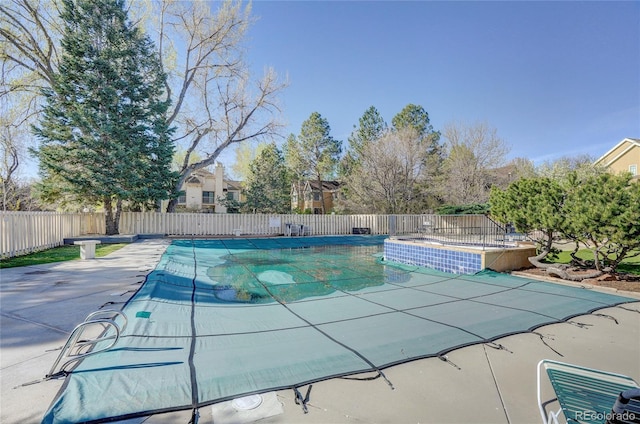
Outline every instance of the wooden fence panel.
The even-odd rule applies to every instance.
[[[309,228],[311,234],[318,235],[338,235],[351,234],[353,228],[370,228],[372,234],[387,234],[389,230],[389,215],[342,215],[246,214],[207,214],[185,213],[168,214],[153,212],[124,212],[121,217],[120,230],[121,234],[159,234],[177,236],[202,236],[233,235],[237,229],[243,234],[254,235],[271,235],[284,234],[287,224],[303,225]],[[404,216],[399,222],[412,221],[401,227],[403,232],[410,228],[414,230],[420,220],[417,216]]]
[[[286,233],[286,224],[303,225],[308,228],[310,235],[342,235],[351,234],[354,228],[369,228],[372,234],[389,234],[391,215],[330,215],[266,214],[216,214],[137,212],[122,212],[119,225],[121,235],[152,234],[189,237],[194,236],[231,236],[238,230],[245,235],[281,235]],[[79,214],[44,212],[0,212],[0,253],[3,258],[14,256],[61,245],[64,238],[75,237],[90,234],[105,234],[104,213]],[[430,215],[396,215],[395,220],[397,234],[417,232],[429,219]]]
[[[22,255],[62,245],[64,238],[86,234],[87,228],[93,228],[104,231],[104,225],[100,226],[96,217],[88,217],[84,214],[79,214],[48,212],[0,212],[0,257],[4,258]]]

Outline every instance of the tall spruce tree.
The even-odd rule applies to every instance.
[[[178,176],[169,169],[174,150],[166,117],[169,104],[165,91],[165,79],[154,44],[128,21],[123,0],[63,0],[62,18],[64,25],[62,44],[63,53],[59,69],[54,75],[52,87],[44,92],[46,103],[42,116],[34,130],[41,143],[39,149],[34,152],[40,161],[40,169],[44,186],[56,184],[61,192],[85,204],[102,204],[105,211],[106,234],[117,234],[120,215],[124,201],[135,208],[169,198]]]

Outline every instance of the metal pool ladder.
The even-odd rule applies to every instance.
[[[95,311],[88,315],[82,323],[76,326],[70,334],[65,344],[49,372],[45,378],[48,379],[68,374],[67,367],[72,364],[88,356],[103,352],[112,348],[118,341],[121,334],[125,329],[128,321],[126,315],[120,311],[112,310]],[[115,321],[118,317],[122,318],[123,323],[120,325]],[[98,344],[105,344],[99,347]]]

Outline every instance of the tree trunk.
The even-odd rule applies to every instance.
[[[535,266],[536,268],[540,268],[545,269],[555,265],[553,264],[546,264],[541,262],[551,251],[552,246],[553,242],[553,231],[548,231],[546,235],[547,236],[546,245],[542,247],[540,254],[536,256],[528,258],[529,262]]]
[[[621,261],[625,259],[628,253],[629,249],[628,247],[623,247],[621,251],[621,252],[616,255],[614,260],[609,263],[609,268],[608,272],[616,272],[616,270]],[[633,257],[633,255],[630,256]]]
[[[568,271],[570,267],[567,265],[563,265],[544,263],[540,262],[551,252],[553,241],[553,232],[549,231],[547,234],[547,241],[540,254],[534,257],[529,257],[528,260],[535,266],[546,270],[547,274],[551,276],[556,276],[564,280],[575,281],[582,281],[583,279],[594,278],[598,277],[603,274],[603,271],[595,270],[591,273],[578,275],[572,274]]]
[[[559,277],[564,280],[575,281],[580,281],[591,278],[596,278],[604,274],[604,272],[596,270],[588,274],[572,274],[565,268],[561,267],[557,267],[551,266],[546,269],[548,275],[555,276]]]
[[[605,246],[598,246],[597,243],[593,245],[595,246],[594,253],[594,263],[596,270],[601,270],[601,265],[600,256],[599,258],[600,250]]]
[[[116,210],[114,218],[114,223],[115,233],[113,234],[119,234],[119,222],[122,211],[122,199],[118,199],[116,203]]]
[[[169,213],[174,213],[179,199],[175,198],[174,199],[170,199],[168,203],[166,212]]]
[[[104,204],[105,212],[105,235],[113,235],[118,234],[118,227],[117,223],[113,214],[113,207],[111,198],[109,196],[105,196],[103,200]]]
[[[183,185],[183,184],[195,169],[193,165],[182,169],[181,174],[176,183],[175,188],[175,193],[179,193]],[[174,213],[176,209],[178,203],[178,199],[177,197],[173,199],[170,199],[167,208],[167,213]]]

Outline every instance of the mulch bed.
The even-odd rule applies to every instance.
[[[640,276],[631,274],[619,273],[617,274],[604,274],[598,278],[586,279],[579,282],[573,282],[579,284],[587,284],[591,285],[611,288],[624,291],[636,292],[640,292]],[[517,271],[517,274],[524,276],[530,276],[534,278],[543,278],[550,281],[567,282],[571,283],[573,281],[564,280],[548,275],[545,270],[537,268],[530,268]],[[572,271],[573,274],[588,273],[593,272],[589,270],[583,271]]]

